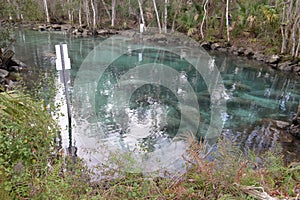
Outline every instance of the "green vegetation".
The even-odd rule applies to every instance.
[[[78,27],[87,27],[92,29],[112,27],[117,28],[130,28],[137,27],[140,22],[144,21],[146,26],[156,26],[160,27],[164,30],[167,28],[184,32],[197,39],[205,40],[209,41],[214,40],[223,40],[236,45],[246,45],[246,47],[264,47],[264,51],[268,53],[286,54],[295,57],[300,57],[300,0],[285,1],[281,0],[211,0],[194,1],[172,0],[137,0],[133,1],[125,0],[69,0],[65,1],[55,0],[51,1],[47,0],[40,1],[36,0],[29,0],[25,1],[17,0],[0,0],[0,19],[11,22],[32,23],[32,22],[45,23],[68,23]],[[226,17],[228,15],[228,26]]]
[[[113,169],[106,167],[99,170],[104,171],[106,178],[98,181],[91,181],[90,176],[98,177],[85,167],[84,163],[79,160],[74,164],[68,156],[60,157],[56,154],[55,136],[57,138],[58,131],[56,124],[47,110],[43,109],[43,104],[19,92],[1,93],[0,98],[1,105],[0,109],[1,123],[0,135],[1,139],[0,150],[0,195],[1,199],[138,199],[267,199],[273,196],[281,198],[290,197],[296,197],[300,189],[300,163],[292,163],[287,167],[283,165],[282,158],[278,152],[268,152],[260,156],[259,162],[256,161],[256,157],[249,153],[243,153],[230,142],[224,139],[219,141],[217,150],[207,155],[208,145],[196,142],[192,138],[185,157],[186,163],[186,172],[182,174],[169,174],[165,172],[165,178],[154,175],[145,177],[138,168],[136,173],[129,173],[123,170],[126,163],[135,163],[129,154],[125,156],[112,152],[112,163],[117,166]]]

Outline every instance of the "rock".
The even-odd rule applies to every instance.
[[[227,48],[226,48],[220,47],[222,48],[218,48],[218,51],[223,52],[223,53],[228,52]]]
[[[61,30],[67,31],[73,28],[72,27],[70,24],[63,24],[65,25],[61,25]]]
[[[6,85],[5,85],[8,90],[13,89],[15,85],[15,84],[12,80],[6,79]]]
[[[9,66],[8,69],[8,71],[13,72],[18,72],[19,70],[19,66]]]
[[[291,65],[291,62],[289,61],[285,61],[287,62],[279,63],[277,68],[282,71],[287,71],[291,72],[293,69]]]
[[[10,73],[6,70],[2,69],[0,69],[0,77],[2,78],[6,78],[9,74]]]
[[[86,30],[85,29],[83,33],[82,31],[82,36],[85,37],[89,36],[88,35],[88,31]]]
[[[238,48],[237,53],[238,51],[238,55],[244,55],[245,53],[245,49],[243,47],[239,47],[241,48]]]
[[[39,31],[45,31],[46,29],[47,28],[43,25],[39,25],[38,28]]]
[[[284,129],[288,127],[290,125],[289,122],[282,121],[278,120],[273,120],[273,121],[277,128]]]
[[[293,69],[294,72],[300,72],[300,66],[295,66]]]
[[[53,30],[57,31],[61,31],[62,29],[62,27],[60,25],[56,24],[55,23],[52,27]]]
[[[280,60],[280,56],[278,55],[273,55],[269,57],[266,61],[268,63],[273,64],[277,64]]]
[[[256,52],[255,52],[253,56],[253,58],[259,61],[263,61],[264,62],[265,61],[265,57],[262,53]]]
[[[206,50],[211,50],[211,44],[210,43],[205,41],[206,42],[203,42],[199,45],[202,47]]]
[[[254,54],[253,49],[252,48],[248,48],[244,51],[244,55],[248,57],[249,58],[251,58]]]
[[[127,30],[129,31],[122,31],[120,32],[122,36],[126,36],[130,38],[133,38],[134,37],[136,33],[133,31]]]
[[[213,43],[211,46],[212,51],[213,50],[216,50],[222,46],[218,43]]]
[[[229,52],[235,54],[233,53],[237,52],[238,48],[236,46],[232,46],[229,48]]]

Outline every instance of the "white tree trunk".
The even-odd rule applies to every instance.
[[[203,26],[207,15],[206,5],[207,7],[208,0],[206,0],[203,7],[204,11],[204,15],[201,23],[200,31],[202,39],[204,38],[203,30]]]
[[[227,34],[227,41],[229,42],[230,41],[229,28],[229,0],[227,0],[226,3],[226,20]]]
[[[96,12],[93,0],[91,0],[91,4],[93,15],[93,31],[97,30],[96,29]]]
[[[82,27],[82,19],[81,6],[81,0],[79,2],[79,10],[78,14],[79,26]]]
[[[291,46],[292,45],[290,53],[292,56],[295,56],[296,50],[296,44],[297,46],[296,41],[296,32],[298,28],[297,22],[298,24],[298,19],[296,18],[294,22],[293,27],[291,31],[291,44],[292,42]]]
[[[146,26],[143,13],[142,5],[141,0],[138,0],[138,1],[140,12],[142,23],[144,24],[144,28],[146,31]]]
[[[298,45],[296,50],[295,57],[300,57],[300,24],[298,24]]]
[[[72,12],[70,7],[71,1],[72,0],[69,0],[67,1],[68,5],[69,8],[67,12],[68,12],[68,15],[69,23],[72,23],[72,16],[71,12]]]
[[[287,44],[285,35],[287,34],[285,34],[286,26],[288,26],[284,23],[288,23],[286,21],[286,4],[287,3],[283,2],[282,18],[281,25],[281,30],[282,40],[281,53],[284,53],[286,50],[286,46]]]
[[[156,4],[156,2],[157,1],[153,0],[153,4],[156,15],[158,27],[159,29],[159,33],[161,33],[162,29],[161,30],[161,25],[159,16]]]
[[[111,22],[111,26],[114,27],[115,23],[114,24],[115,18],[115,10],[116,0],[112,0],[112,7]]]
[[[44,6],[46,17],[46,22],[49,23],[50,23],[50,19],[48,10],[47,1],[48,0],[43,0],[44,4]]]
[[[90,13],[89,4],[89,0],[86,0],[85,3],[85,7],[86,17],[86,21],[88,28],[90,25]]]
[[[101,0],[102,3],[107,14],[109,18],[109,19],[113,19],[112,18],[108,9],[104,0]]]
[[[168,14],[167,10],[168,0],[165,0],[164,9],[164,32],[167,33],[167,14]]]

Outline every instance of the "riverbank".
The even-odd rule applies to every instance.
[[[252,60],[256,60],[265,64],[269,66],[273,69],[297,75],[300,75],[300,58],[294,58],[290,56],[280,54],[275,52],[275,48],[267,45],[264,45],[264,41],[257,39],[250,38],[246,35],[231,39],[231,42],[227,42],[226,40],[212,37],[208,40],[201,40],[198,35],[192,35],[191,37],[198,41],[201,47],[208,51],[213,51],[220,52],[225,54],[237,56],[246,58]],[[118,34],[129,29],[108,28],[94,30],[94,31],[85,26],[80,27],[67,24],[36,24],[32,25],[25,25],[25,27],[29,27],[34,30],[41,31],[64,31],[70,34],[80,37],[88,37],[100,35],[103,36]],[[132,26],[130,29],[135,29]]]
[[[16,87],[19,80],[23,72],[28,72],[28,66],[24,63],[21,61],[14,58],[14,52],[8,49],[4,50],[5,49],[0,49],[0,91],[5,91],[12,90]]]

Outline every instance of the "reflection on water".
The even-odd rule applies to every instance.
[[[78,153],[92,163],[97,164],[107,157],[108,151],[104,150],[103,144],[111,150],[118,149],[142,152],[146,154],[156,152],[150,160],[155,165],[161,163],[161,159],[166,162],[177,156],[176,152],[186,147],[180,142],[174,143],[175,134],[181,126],[186,130],[195,125],[193,119],[197,118],[198,109],[200,113],[200,125],[195,134],[199,138],[208,128],[210,123],[214,120],[211,113],[211,97],[206,84],[201,75],[192,65],[184,60],[185,54],[176,55],[167,51],[147,49],[142,52],[133,49],[129,46],[128,52],[112,62],[106,69],[97,83],[87,81],[77,88],[75,95],[80,96],[81,101],[73,102],[73,115],[75,126],[73,130],[73,138],[78,149]],[[231,134],[248,134],[240,130],[265,118],[271,118],[285,120],[289,119],[296,110],[297,103],[300,98],[300,89],[299,78],[273,71],[257,63],[216,54],[211,56],[209,66],[217,66],[221,74],[225,87],[225,92],[222,97],[227,101],[227,111],[221,113],[221,117],[224,121],[224,128],[232,130]],[[62,34],[31,32],[24,32],[20,31],[17,35],[17,42],[14,47],[17,57],[27,63],[45,68],[54,68],[54,45],[62,42],[67,43],[72,64],[71,77],[71,87],[73,85],[77,72],[83,61],[91,50],[98,46],[103,39],[97,38],[73,38]],[[144,84],[135,78],[140,75],[135,72],[127,74],[137,66],[154,62],[169,66],[178,72],[171,85],[171,89],[158,84]],[[190,85],[196,97],[199,108],[179,104],[180,99],[189,100],[186,85]],[[127,102],[123,102],[132,86],[134,90]],[[157,77],[159,73],[154,70],[149,72],[149,76]],[[129,79],[122,82],[121,77],[128,74]],[[96,54],[92,57],[91,63],[98,59]],[[92,113],[83,111],[88,109],[96,110]],[[144,166],[150,170],[152,166]],[[89,148],[96,152],[87,151]]]

